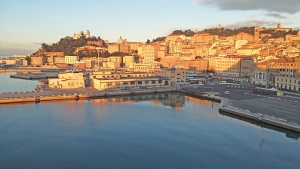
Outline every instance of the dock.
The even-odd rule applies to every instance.
[[[0,93],[0,104],[26,103],[39,103],[45,101],[55,101],[76,100],[83,99],[104,98],[121,96],[132,95],[156,94],[161,93],[166,93],[177,92],[177,90],[172,88],[164,88],[164,89],[142,90],[129,90],[125,91],[125,90],[103,91],[95,91],[86,92],[78,90],[69,91],[67,92],[64,90],[57,90],[42,92],[31,91],[23,92],[10,92]]]
[[[271,116],[264,115],[259,113],[253,113],[247,110],[245,110],[235,107],[233,107],[229,105],[230,101],[229,100],[224,98],[223,100],[222,98],[221,104],[219,110],[220,113],[225,113],[223,112],[230,114],[245,118],[251,120],[257,121],[257,122],[266,124],[282,128],[287,130],[292,131],[299,133],[300,133],[300,126],[297,121],[289,120],[278,118]]]

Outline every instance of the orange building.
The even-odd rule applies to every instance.
[[[118,43],[110,44],[108,46],[108,51],[109,53],[120,52],[126,53],[130,52],[130,45],[126,43],[126,40],[123,40],[121,35],[120,38],[117,42]]]
[[[165,58],[161,58],[160,62],[163,67],[170,68],[175,65],[177,65],[175,64],[181,61],[180,58],[181,57],[163,57]]]
[[[47,61],[47,57],[42,56],[38,56],[36,57],[32,56],[31,58],[30,56],[30,61],[31,59],[30,64],[33,66],[40,66],[44,65]]]
[[[180,61],[176,61],[175,64],[177,66],[182,67],[187,70],[194,69],[192,70],[196,70],[200,72],[207,71],[208,69],[208,60],[196,59],[194,60]]]
[[[211,43],[216,39],[218,39],[218,35],[212,35],[208,33],[197,33],[193,35],[191,39],[191,42],[192,44],[197,43]]]

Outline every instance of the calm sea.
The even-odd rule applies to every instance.
[[[42,84],[37,80],[26,80],[10,78],[10,75],[17,74],[15,73],[0,73],[0,93],[5,92],[13,92],[30,91],[34,91],[36,85]]]
[[[153,168],[223,168],[267,168],[298,169],[300,165],[300,143],[297,134],[263,128],[245,121],[221,115],[218,111],[218,104],[188,97],[176,93],[170,94],[151,95],[84,101],[53,102],[37,104],[0,105],[0,168],[86,168],[126,168],[130,169]]]

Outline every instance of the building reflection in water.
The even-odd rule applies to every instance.
[[[184,106],[185,102],[185,96],[181,94],[177,93],[159,93],[161,94],[141,95],[136,95],[126,96],[110,98],[93,99],[89,101],[92,102],[99,102],[103,103],[108,102],[112,102],[131,103],[136,103],[142,101],[147,101],[152,100],[152,104],[161,104],[165,106],[169,106],[173,108],[174,109],[180,109]]]
[[[69,100],[71,101],[57,102],[55,107],[54,105],[52,111],[57,111],[58,107],[60,111],[60,113],[54,113],[52,114],[60,117],[55,117],[62,120],[63,120],[65,124],[71,125],[72,126],[76,126],[81,125],[86,123],[86,108],[87,108],[85,104],[82,103],[84,102],[83,100],[73,101]]]
[[[106,98],[94,99],[88,100],[91,102],[105,103],[110,102],[129,103],[135,103],[143,101],[147,101],[152,100],[152,104],[159,104],[170,107],[177,110],[181,110],[185,105],[186,100],[187,101],[199,104],[205,105],[209,105],[213,102],[190,97],[189,97],[179,93],[160,93],[158,94],[135,95],[131,95],[119,97]]]

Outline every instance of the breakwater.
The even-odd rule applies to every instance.
[[[167,93],[178,92],[192,97],[214,101],[219,102],[221,101],[221,98],[217,96],[205,93],[195,92],[184,90],[177,88],[159,88],[155,89],[151,89],[129,90],[122,90],[104,91],[100,91],[82,92],[79,90],[77,91],[67,92],[67,90],[54,91],[40,92],[33,91],[25,92],[14,92],[0,93],[0,104],[23,103],[37,103],[45,101],[70,100],[89,99],[91,98],[112,97],[128,95],[139,95],[148,94]]]
[[[56,101],[61,100],[59,101],[70,100],[88,99],[97,98],[104,98],[121,96],[130,95],[139,95],[150,94],[165,93],[176,92],[176,90],[170,89],[162,89],[158,90],[147,90],[125,91],[101,91],[97,92],[81,93],[74,92],[70,93],[64,93],[64,91],[63,90],[59,92],[61,94],[54,93],[56,94],[48,94],[46,95],[42,92],[34,92],[36,91],[24,92],[2,93],[2,95],[4,94],[8,97],[0,97],[0,104],[4,104],[23,103],[39,103],[45,101]],[[8,95],[13,94],[13,97]]]
[[[16,73],[21,72],[27,72],[38,73],[42,72],[41,69],[27,69],[29,68],[25,69],[15,68],[17,69],[0,69],[0,73],[13,72],[18,72]]]
[[[247,110],[239,109],[240,108],[229,106],[230,102],[229,100],[224,98],[223,100],[222,98],[221,104],[219,110],[222,114],[223,112],[227,113],[242,117],[248,119],[256,121],[260,123],[264,123],[270,125],[282,128],[288,130],[300,133],[300,126],[298,121],[294,121],[293,119],[289,119],[289,120],[278,118],[271,116],[264,115],[259,113],[253,113]]]

